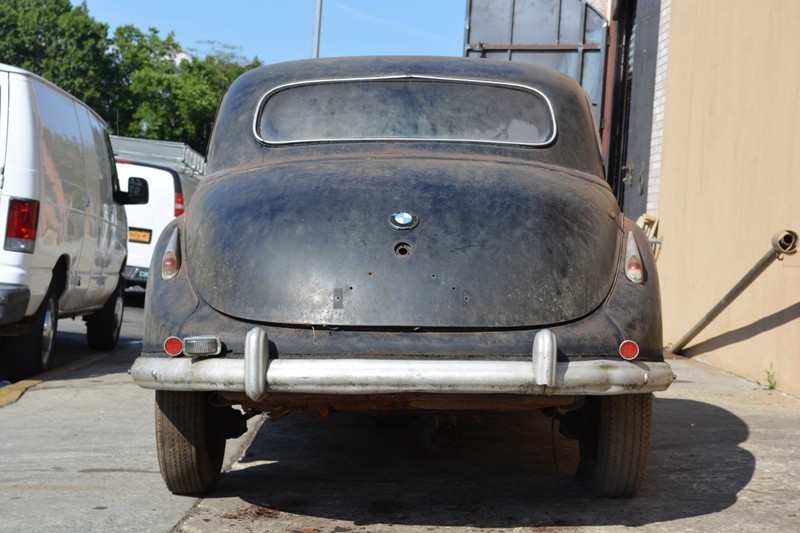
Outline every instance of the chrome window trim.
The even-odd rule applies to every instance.
[[[556,115],[550,100],[543,92],[531,86],[517,83],[488,80],[464,78],[417,75],[392,75],[386,76],[344,78],[332,78],[300,81],[279,85],[266,92],[261,98],[256,109],[252,124],[252,131],[255,138],[262,146],[275,146],[316,143],[363,142],[421,142],[485,144],[536,147],[544,147],[549,145],[556,139],[558,128]],[[301,86],[369,81],[387,81],[408,80],[420,80],[462,83],[510,88],[530,92],[540,97],[545,103],[553,124],[552,133],[546,141],[533,143],[464,139],[435,139],[416,137],[377,137],[361,138],[357,137],[300,139],[288,141],[270,141],[261,137],[258,131],[258,123],[264,107],[271,96],[287,89]]]

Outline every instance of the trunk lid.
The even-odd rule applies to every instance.
[[[581,318],[602,304],[613,283],[619,246],[618,207],[609,189],[598,180],[539,165],[499,161],[410,158],[395,157],[292,162],[244,172],[202,184],[189,207],[186,235],[189,275],[199,295],[220,312],[253,322],[357,327],[502,328],[542,326]],[[418,222],[413,229],[396,229],[389,221],[393,213],[412,213]]]

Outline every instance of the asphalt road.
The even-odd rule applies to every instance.
[[[687,531],[800,531],[800,460],[795,449],[800,437],[800,400],[686,359],[671,360],[679,381],[655,399],[655,433],[648,478],[640,496],[633,500],[597,500],[572,475],[577,464],[574,444],[563,441],[547,420],[536,413],[459,418],[456,441],[438,446],[428,438],[430,426],[417,419],[378,420],[358,415],[333,415],[322,422],[295,414],[276,422],[268,421],[228,447],[230,471],[223,474],[217,490],[206,499],[173,496],[163,486],[155,453],[153,419],[153,393],[134,386],[126,372],[140,348],[142,313],[140,297],[127,309],[120,348],[110,354],[88,351],[80,320],[60,322],[59,355],[50,374],[13,387],[26,389],[18,399],[8,400],[15,391],[0,387],[0,531],[201,531],[371,532],[376,531],[543,531],[617,532],[634,527],[644,532]]]

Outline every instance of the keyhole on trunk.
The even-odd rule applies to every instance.
[[[405,257],[411,254],[412,247],[409,243],[401,242],[395,245],[394,250],[395,254],[400,257]]]

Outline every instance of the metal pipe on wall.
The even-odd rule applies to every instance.
[[[736,298],[770,265],[777,259],[781,260],[784,255],[791,255],[797,252],[798,235],[794,231],[786,230],[774,234],[772,238],[772,247],[718,303],[688,332],[677,342],[666,347],[673,353],[679,354],[688,343],[693,339],[706,327]]]

